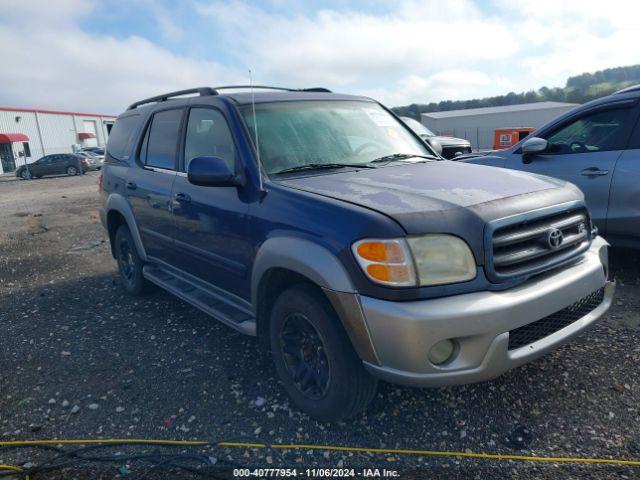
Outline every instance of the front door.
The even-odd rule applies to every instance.
[[[16,167],[15,161],[12,149],[11,143],[0,143],[0,161],[3,173],[15,171]]]
[[[550,131],[541,134],[549,143],[547,150],[541,154],[531,156],[525,159],[531,163],[525,163],[520,155],[509,155],[505,167],[556,177],[568,181],[578,186],[583,192],[593,220],[603,234],[605,233],[611,183],[617,161],[626,146],[635,117],[631,108],[627,106],[602,109],[573,117]]]
[[[246,295],[246,286],[249,273],[249,260],[252,256],[248,232],[248,203],[243,200],[243,187],[215,187],[197,186],[190,183],[185,173],[192,158],[203,156],[216,156],[226,160],[231,170],[236,172],[241,171],[241,162],[228,125],[222,113],[214,108],[190,108],[186,130],[184,146],[184,171],[176,177],[173,190],[174,194],[175,248],[178,255],[175,261],[178,267],[207,282],[239,297]]]
[[[129,169],[126,184],[128,196],[140,233],[146,254],[154,259],[166,262],[171,261],[173,245],[172,190],[174,180],[176,176],[176,155],[180,126],[184,109],[170,109],[156,112],[150,120],[136,159],[141,166]]]

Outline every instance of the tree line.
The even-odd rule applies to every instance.
[[[479,99],[432,102],[427,104],[414,104],[391,108],[395,113],[402,116],[409,116],[419,120],[421,113],[509,105],[547,101],[582,103],[607,95],[627,86],[640,83],[640,65],[633,65],[606,69],[592,73],[585,73],[568,78],[565,87],[543,87],[539,89],[519,93],[511,92],[507,94]]]

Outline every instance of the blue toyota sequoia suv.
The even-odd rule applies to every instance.
[[[270,350],[282,385],[298,408],[321,420],[339,420],[363,411],[376,393],[377,379],[413,386],[451,385],[487,380],[552,350],[598,320],[610,306],[615,285],[607,280],[607,243],[597,235],[580,190],[565,181],[523,172],[443,160],[393,113],[370,98],[337,94],[321,88],[297,90],[268,87],[233,87],[187,89],[136,102],[118,117],[109,138],[101,181],[102,217],[125,290],[137,296],[156,284],[238,331],[258,337],[258,343]]]

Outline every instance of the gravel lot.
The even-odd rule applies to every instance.
[[[368,415],[336,424],[321,424],[291,408],[276,379],[269,355],[257,350],[257,342],[225,327],[163,291],[138,300],[127,296],[120,287],[115,265],[97,215],[97,176],[89,174],[79,177],[59,177],[28,181],[0,181],[0,439],[93,438],[144,438],[230,440],[480,452],[523,455],[640,458],[639,404],[640,394],[638,326],[640,322],[640,254],[632,251],[614,251],[612,262],[619,289],[612,310],[602,322],[574,342],[542,359],[489,382],[469,386],[423,390],[383,385]],[[412,478],[488,478],[501,477],[572,478],[639,478],[640,467],[538,463],[314,451],[287,451],[216,448],[206,454],[249,466],[384,467],[417,474]],[[59,478],[132,478],[113,465],[69,471]],[[38,462],[43,453],[0,451],[0,463]]]

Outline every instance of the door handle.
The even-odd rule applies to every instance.
[[[127,182],[126,185],[127,188],[131,190],[135,190],[137,187],[136,183],[132,182]]]
[[[586,176],[604,176],[609,174],[609,170],[600,170],[599,168],[595,167],[591,167],[585,169],[581,171],[581,175]]]
[[[191,202],[191,198],[188,194],[182,193],[177,193],[175,196],[175,200],[180,203],[187,203]]]

